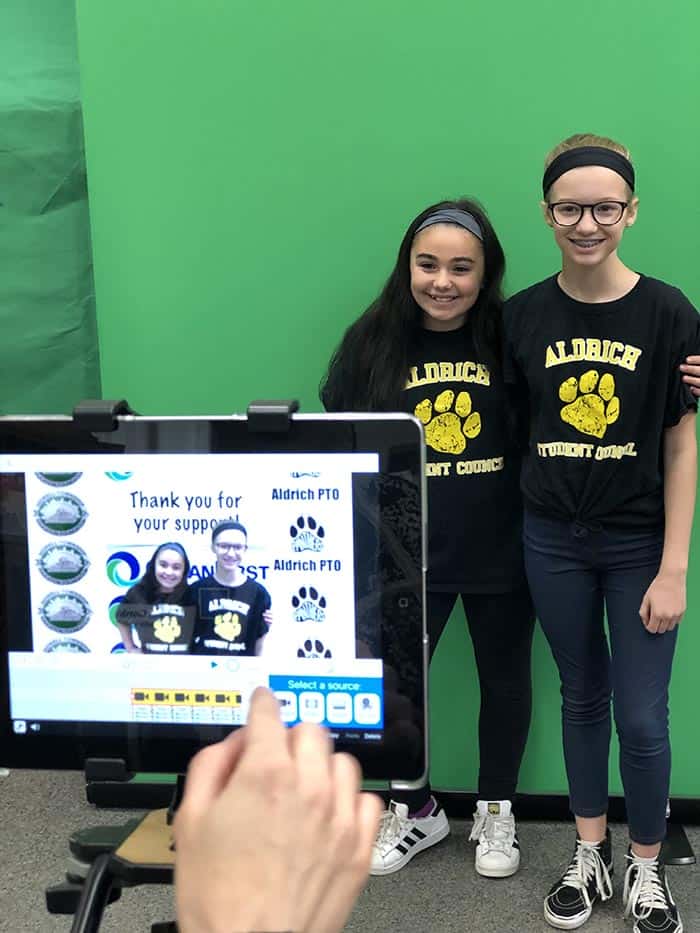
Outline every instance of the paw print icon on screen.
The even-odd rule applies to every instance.
[[[456,396],[452,390],[444,390],[432,401],[426,398],[416,405],[414,413],[424,426],[426,441],[429,447],[442,453],[459,454],[463,453],[467,446],[467,441],[478,437],[482,427],[480,413],[472,411],[472,400],[469,392],[463,391]]]
[[[326,616],[326,599],[312,586],[301,586],[296,594],[293,595],[291,600],[294,620],[298,622],[306,621],[323,622]]]
[[[319,658],[332,658],[332,653],[330,649],[325,647],[322,641],[318,639],[306,639],[297,652],[297,658],[308,658],[312,659]]]
[[[579,378],[572,377],[564,381],[559,388],[559,399],[566,403],[560,413],[562,420],[581,433],[602,439],[607,431],[608,426],[616,422],[620,413],[620,400],[615,394],[615,380],[611,374],[606,373],[599,377],[599,372],[590,369]]]
[[[322,550],[324,546],[325,529],[311,516],[299,516],[296,521],[290,528],[292,551],[299,552],[308,550],[318,552]]]

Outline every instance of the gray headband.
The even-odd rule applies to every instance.
[[[450,224],[459,226],[471,233],[483,242],[483,233],[479,224],[475,217],[470,213],[466,211],[458,209],[447,208],[438,210],[429,216],[423,221],[415,232],[414,237],[424,229],[435,224]]]
[[[183,546],[176,542],[165,542],[157,547],[156,551],[154,553],[154,557],[159,554],[162,550],[171,549],[177,552],[186,561],[188,560],[186,552]]]
[[[635,187],[635,176],[634,169],[630,161],[618,152],[604,147],[590,146],[583,146],[561,152],[552,162],[544,172],[543,181],[543,194],[545,198],[553,183],[562,175],[572,169],[577,167],[593,165],[605,167],[614,171],[622,177],[633,191]]]

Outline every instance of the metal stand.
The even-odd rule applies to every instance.
[[[175,777],[169,775],[163,780],[139,781],[133,773],[128,770],[124,761],[120,759],[87,759],[85,763],[85,789],[88,802],[98,807],[121,809],[155,809],[167,806],[172,796]]]
[[[75,833],[69,841],[70,855],[65,881],[46,890],[46,902],[49,913],[75,915],[70,933],[97,933],[102,917],[107,906],[120,898],[123,888],[149,884],[172,884],[174,861],[174,851],[170,826],[184,790],[184,776],[180,775],[177,780],[169,807],[151,811],[141,819],[132,820],[120,826],[96,827]],[[172,923],[158,923],[151,926],[152,933],[163,933],[176,929]]]
[[[667,802],[667,834],[662,847],[661,857],[667,865],[692,865],[696,863],[696,856],[691,846],[684,828],[682,824],[671,820],[671,801]]]

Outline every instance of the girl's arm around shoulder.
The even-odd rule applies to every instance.
[[[664,495],[665,527],[663,553],[658,573],[644,596],[640,609],[641,620],[649,632],[661,634],[674,628],[681,620],[686,608],[686,583],[689,550],[697,484],[697,449],[695,412],[687,411],[677,423],[664,431]]]
[[[272,625],[273,619],[273,615],[271,607],[271,596],[265,587],[260,584],[261,611],[262,617],[268,628]]]
[[[700,316],[696,308],[682,292],[675,289],[679,303],[678,315],[681,323],[681,327],[688,335],[688,343],[680,369],[683,382],[695,398],[700,397]]]
[[[680,368],[683,375],[683,382],[688,386],[695,397],[700,397],[700,355],[689,355]]]

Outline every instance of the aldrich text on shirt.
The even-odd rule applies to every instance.
[[[458,362],[427,362],[418,366],[412,366],[409,370],[409,377],[405,387],[406,389],[446,382],[456,382],[473,383],[490,386],[490,371],[484,364],[471,361],[460,361]]]
[[[568,340],[559,340],[547,346],[545,357],[545,369],[567,363],[583,361],[601,363],[621,367],[630,371],[634,371],[643,351],[637,347],[614,340],[591,338],[572,338]]]

